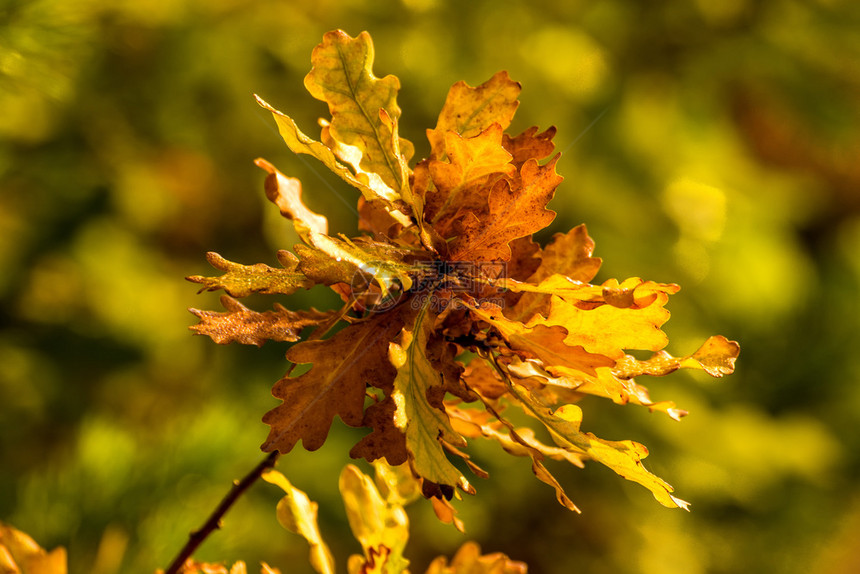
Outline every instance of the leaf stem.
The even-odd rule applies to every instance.
[[[273,468],[280,454],[277,450],[273,451],[243,478],[239,481],[234,481],[231,489],[200,528],[190,533],[188,540],[163,574],[178,574],[183,565],[210,534],[220,527],[222,518],[243,493],[268,469]]]

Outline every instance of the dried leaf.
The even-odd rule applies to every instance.
[[[307,154],[315,157],[342,179],[359,190],[366,199],[370,201],[378,200],[382,202],[397,221],[405,225],[409,225],[410,221],[408,217],[399,211],[401,204],[401,196],[386,185],[378,183],[376,179],[372,180],[364,173],[353,174],[348,167],[339,161],[332,149],[320,142],[314,140],[301,132],[292,119],[270,105],[258,96],[255,96],[258,104],[265,109],[272,113],[282,137],[287,145],[296,154]]]
[[[512,156],[501,146],[502,130],[500,124],[494,123],[481,133],[471,138],[465,138],[454,132],[446,132],[445,137],[447,152],[447,161],[433,160],[429,161],[429,169],[435,189],[433,193],[427,194],[424,216],[443,237],[449,237],[451,232],[450,223],[452,216],[464,209],[483,210],[486,202],[485,191],[493,182],[501,177],[513,177],[518,169],[510,163]],[[449,216],[446,220],[439,221],[445,214]]]
[[[648,455],[648,450],[642,445],[629,440],[621,441],[609,441],[598,438],[592,434],[579,432],[582,419],[582,411],[577,405],[564,405],[554,411],[546,406],[526,389],[512,382],[511,391],[521,403],[524,409],[541,421],[553,434],[554,438],[561,446],[586,455],[590,458],[608,467],[624,478],[640,484],[652,492],[656,500],[665,506],[687,508],[688,503],[675,497],[671,494],[674,490],[669,484],[646,470],[641,460]]]
[[[628,355],[618,362],[614,371],[618,377],[629,378],[641,375],[664,376],[678,369],[683,368],[702,370],[715,377],[721,377],[732,373],[740,350],[738,343],[727,339],[723,336],[712,336],[695,352],[688,357],[676,358],[663,351],[657,353],[646,361],[640,361]]]
[[[244,297],[253,293],[270,294],[291,294],[300,289],[307,289],[313,286],[313,282],[296,269],[298,265],[298,261],[295,256],[286,251],[278,251],[278,258],[283,267],[282,269],[273,268],[264,264],[246,265],[231,262],[214,252],[207,253],[207,259],[212,266],[227,273],[218,277],[189,276],[186,280],[204,285],[200,291],[213,291],[221,289],[233,297]]]
[[[276,512],[279,523],[286,529],[305,538],[310,546],[309,560],[314,570],[320,574],[334,574],[335,570],[334,561],[330,551],[321,536],[317,522],[318,504],[310,500],[304,492],[294,487],[282,473],[272,469],[263,472],[262,478],[270,483],[280,487],[286,494],[278,503]]]
[[[500,71],[486,82],[474,88],[461,81],[454,84],[450,89],[437,122],[436,128],[426,132],[431,145],[431,157],[441,160],[445,155],[444,141],[446,132],[454,132],[466,138],[479,134],[492,124],[497,122],[504,130],[510,123],[518,105],[517,99],[522,86],[511,79],[506,71]]]
[[[226,344],[234,342],[262,346],[267,340],[278,341],[297,341],[303,328],[318,325],[329,319],[334,312],[321,312],[314,309],[307,311],[291,311],[276,303],[273,311],[256,312],[246,307],[236,300],[226,295],[220,299],[227,312],[223,313],[190,309],[190,311],[202,321],[189,328],[199,334],[208,336],[217,344]]]
[[[473,212],[466,213],[461,221],[461,233],[452,243],[450,256],[452,260],[471,261],[508,261],[511,257],[510,242],[518,238],[528,236],[546,227],[555,218],[555,213],[545,208],[562,179],[555,171],[557,157],[543,167],[533,160],[525,164],[520,173],[521,178],[514,186],[506,179],[499,180],[490,190],[488,202],[489,210],[485,217]]]
[[[569,334],[565,328],[558,326],[548,326],[540,324],[529,326],[507,319],[503,316],[499,307],[487,304],[477,308],[470,308],[473,315],[477,318],[488,323],[500,333],[512,350],[520,352],[525,358],[538,358],[545,366],[563,366],[595,376],[597,367],[614,366],[615,361],[603,355],[590,353],[581,346],[568,346],[565,341]]]
[[[276,450],[287,454],[300,438],[306,450],[315,450],[324,444],[334,416],[338,415],[347,425],[360,426],[363,420],[365,391],[366,384],[379,385],[381,381],[393,379],[395,373],[388,362],[387,351],[389,342],[403,325],[398,314],[376,314],[367,321],[347,327],[327,340],[302,342],[290,348],[287,354],[288,360],[298,364],[313,363],[313,368],[298,377],[285,377],[275,384],[271,393],[284,402],[264,415],[263,421],[271,427],[269,435],[262,447],[265,452]]]

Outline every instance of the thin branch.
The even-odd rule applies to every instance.
[[[201,528],[190,533],[189,539],[167,569],[163,574],[178,574],[183,565],[210,534],[220,527],[222,518],[243,493],[268,469],[273,468],[279,456],[279,451],[273,451],[240,481],[234,481],[232,488],[208,518]]]

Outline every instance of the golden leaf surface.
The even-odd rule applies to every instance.
[[[453,132],[467,138],[477,135],[494,123],[498,124],[504,129],[508,127],[519,104],[518,99],[522,86],[511,79],[506,71],[500,71],[486,82],[476,87],[470,87],[463,81],[455,83],[450,89],[435,128],[426,130],[431,146],[431,157],[441,160],[445,155],[445,140],[447,132]]]
[[[67,574],[67,556],[65,548],[59,547],[49,552],[40,547],[29,535],[7,524],[0,522],[0,572],[11,574]]]
[[[276,512],[279,523],[287,530],[303,537],[309,543],[309,561],[314,570],[320,574],[334,574],[335,570],[334,560],[328,547],[322,538],[317,522],[318,510],[318,504],[310,500],[306,493],[293,486],[283,474],[273,469],[268,469],[261,475],[264,480],[279,487],[285,492],[285,496],[278,502]]]
[[[295,178],[289,178],[276,169],[272,164],[261,158],[257,158],[254,163],[268,173],[265,183],[265,192],[268,199],[278,207],[282,215],[288,219],[292,220],[299,236],[306,240],[309,231],[324,234],[328,234],[328,222],[325,217],[314,212],[307,208],[301,198],[302,193],[301,182]]]
[[[440,440],[444,440],[456,446],[465,446],[465,441],[452,427],[442,403],[435,404],[431,403],[431,392],[443,383],[441,374],[436,370],[427,354],[429,336],[433,329],[434,318],[425,305],[415,317],[414,324],[404,327],[398,341],[389,343],[389,354],[391,363],[397,370],[392,397],[396,407],[394,414],[394,424],[406,436],[406,445],[417,473],[422,477],[435,483],[459,487],[468,493],[473,490],[466,479],[447,458]]]
[[[398,137],[396,124],[401,112],[395,100],[401,84],[395,76],[389,75],[379,79],[373,73],[374,49],[369,33],[363,32],[354,39],[340,29],[325,34],[322,43],[315,48],[312,55],[313,68],[304,79],[305,86],[312,96],[328,104],[332,119],[329,127],[329,135],[338,145],[333,149],[340,160],[352,166],[356,173],[363,174],[372,180],[378,178],[371,186],[376,190],[385,185],[390,191],[390,199],[403,195],[403,190],[408,184],[408,170],[406,163],[412,154],[412,144]]]
[[[365,556],[350,558],[349,569],[351,573],[358,566],[360,572],[367,572],[369,567],[377,568],[379,572],[401,573],[405,571],[409,563],[403,554],[409,535],[409,523],[407,514],[398,500],[392,498],[384,499],[371,478],[364,474],[355,465],[347,465],[340,474],[339,485],[351,531],[362,547]]]
[[[203,285],[201,291],[213,291],[221,289],[233,297],[244,297],[253,293],[270,294],[282,294],[287,295],[302,289],[310,288],[314,283],[297,270],[298,260],[295,256],[286,251],[279,251],[277,255],[283,268],[279,269],[270,267],[264,264],[244,265],[232,262],[213,252],[207,253],[207,259],[213,267],[225,272],[219,277],[189,276],[186,280]]]
[[[437,557],[427,569],[426,574],[527,574],[527,564],[512,560],[506,555],[500,552],[482,555],[480,547],[477,543],[467,542],[462,545],[449,564],[445,557]]]

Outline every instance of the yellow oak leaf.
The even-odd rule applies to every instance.
[[[476,542],[466,542],[460,548],[455,555],[450,564],[445,557],[438,557],[432,561],[425,574],[527,574],[527,565],[522,562],[512,560],[506,555],[500,552],[482,555],[480,547]]]
[[[67,554],[65,548],[59,547],[49,552],[40,547],[29,535],[9,525],[0,522],[0,572],[12,574],[67,574]]]
[[[510,123],[519,104],[517,99],[521,90],[521,85],[511,79],[506,71],[500,71],[486,82],[476,87],[471,87],[462,81],[456,83],[450,88],[435,128],[426,130],[431,146],[431,158],[442,159],[445,155],[445,134],[451,131],[467,138],[477,135],[495,122],[505,129]]]
[[[330,137],[339,144],[334,150],[340,159],[352,166],[356,172],[376,176],[398,196],[408,187],[408,170],[405,166],[412,153],[412,145],[397,135],[397,120],[401,113],[395,99],[400,88],[399,80],[391,74],[380,79],[373,74],[374,49],[369,33],[363,32],[354,39],[340,29],[325,34],[322,42],[312,52],[313,68],[304,79],[305,86],[312,96],[327,103],[333,119],[328,126]]]
[[[537,358],[545,367],[562,366],[596,376],[595,368],[613,366],[616,362],[611,358],[600,354],[590,353],[580,345],[571,346],[565,343],[569,333],[564,327],[538,324],[530,326],[505,318],[500,308],[491,304],[486,304],[480,307],[470,307],[472,314],[478,319],[486,322],[498,331],[513,351],[518,352],[526,358]]]
[[[339,485],[351,531],[362,547],[365,556],[349,559],[357,565],[349,564],[349,571],[360,565],[360,572],[400,573],[405,571],[409,562],[403,555],[409,534],[409,524],[408,517],[402,505],[397,501],[383,498],[372,479],[363,473],[355,465],[347,465],[340,474]]]
[[[272,268],[264,264],[244,265],[232,262],[213,252],[206,253],[210,265],[226,273],[218,277],[188,276],[186,280],[204,285],[200,291],[213,291],[221,289],[233,297],[244,297],[253,293],[289,295],[299,290],[311,288],[315,284],[297,269],[299,262],[295,256],[287,251],[281,250],[276,254],[283,269]]]
[[[551,431],[556,442],[561,446],[582,454],[608,467],[624,478],[640,484],[650,490],[657,501],[667,507],[687,509],[688,503],[673,496],[673,487],[647,470],[640,460],[648,456],[648,450],[641,444],[631,441],[608,441],[599,438],[590,433],[579,431],[583,413],[577,405],[564,405],[553,411],[525,388],[513,383],[510,388],[525,410],[537,418]]]
[[[273,469],[268,469],[261,475],[264,480],[279,487],[285,492],[285,496],[277,503],[276,512],[279,523],[287,530],[303,537],[309,543],[309,561],[314,570],[320,574],[335,574],[335,565],[332,555],[319,530],[317,519],[318,513],[318,504],[310,500],[306,493],[292,485],[288,479],[281,473]]]
[[[426,195],[424,216],[443,237],[449,237],[452,231],[450,224],[456,214],[464,210],[484,211],[486,203],[486,190],[491,186],[493,181],[503,177],[512,177],[517,173],[517,167],[510,163],[512,156],[501,146],[502,128],[499,124],[494,123],[481,133],[470,138],[465,138],[454,132],[446,132],[445,137],[447,151],[447,161],[433,160],[429,161],[429,171],[436,190]]]
[[[442,377],[436,370],[427,354],[427,344],[434,326],[434,317],[425,305],[418,313],[413,324],[403,328],[398,341],[389,344],[389,354],[391,363],[397,370],[392,397],[396,406],[393,423],[406,435],[406,445],[411,455],[413,465],[419,476],[437,484],[460,487],[467,492],[474,492],[467,480],[446,457],[440,440],[444,440],[456,446],[465,446],[465,440],[452,428],[443,404],[431,404],[431,391],[443,384]]]

